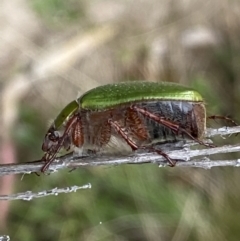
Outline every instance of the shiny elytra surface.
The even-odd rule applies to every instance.
[[[82,95],[78,100],[82,109],[93,110],[103,110],[114,107],[118,105],[133,102],[137,102],[145,100],[176,100],[198,102],[202,102],[203,100],[202,96],[195,90],[185,86],[180,85],[175,83],[165,82],[161,82],[157,83],[153,82],[148,82],[139,81],[135,82],[123,82],[115,84],[110,84],[98,87],[91,90]]]
[[[185,86],[180,85],[175,83],[165,82],[158,82],[160,83],[141,81],[135,81],[133,82],[123,82],[115,84],[111,84],[100,86],[89,91],[84,94],[79,98],[71,102],[61,111],[57,117],[54,122],[54,126],[57,130],[65,122],[68,117],[74,113],[77,109],[96,110],[100,111],[115,107],[121,104],[125,104],[133,102],[138,102],[142,101],[155,100],[161,101],[162,100],[176,100],[196,102],[203,102],[202,96],[195,90]]]
[[[70,116],[78,109],[79,105],[77,101],[75,100],[71,102],[66,106],[65,107],[59,114],[55,120],[53,126],[54,124],[55,129],[57,129],[66,121],[69,116]]]

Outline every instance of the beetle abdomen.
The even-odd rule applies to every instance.
[[[120,106],[116,108],[97,112],[87,111],[84,124],[85,128],[85,133],[86,143],[97,148],[105,146],[110,139],[110,136],[113,135],[119,138],[119,134],[111,128],[107,121],[110,119],[117,123],[128,136],[132,140],[139,146],[170,141],[176,141],[185,139],[189,139],[189,137],[182,133],[180,129],[178,134],[167,127],[166,127],[143,115],[137,111],[132,109],[133,104],[134,105],[170,122],[184,129],[195,138],[199,138],[201,139],[205,129],[205,108],[203,102],[177,101],[147,101],[128,104]]]
[[[152,102],[146,102],[137,104],[137,106],[146,110],[162,118],[175,124],[179,125],[180,128],[184,128],[184,129],[195,138],[199,138],[201,139],[205,130],[205,114],[205,108],[203,102],[176,101],[154,101]],[[158,123],[153,120],[144,117],[144,121],[150,137],[152,142],[158,142],[175,141],[184,139],[188,139],[190,138],[183,134],[181,132],[177,133],[170,129]]]

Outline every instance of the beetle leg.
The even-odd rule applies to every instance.
[[[175,166],[177,161],[169,157],[169,155],[168,155],[162,151],[158,149],[150,147],[151,148],[146,147],[144,148],[148,148],[150,151],[155,152],[160,155],[167,159],[168,163],[169,163],[170,167],[174,167]]]
[[[127,143],[132,149],[134,151],[138,149],[139,148],[135,142],[133,142],[123,130],[121,127],[116,121],[112,121],[112,119],[108,119],[108,122],[115,130]]]
[[[214,115],[210,116],[208,116],[207,119],[214,119],[212,120],[220,119],[225,120],[231,123],[235,126],[239,125],[232,119],[226,116]]]
[[[77,119],[75,124],[73,124],[72,133],[72,141],[75,146],[80,147],[82,146],[84,142],[83,127],[82,122],[80,116],[77,116]]]
[[[66,136],[68,136],[70,131],[74,128],[77,123],[78,119],[78,117],[79,116],[75,115],[74,116],[70,118],[68,122],[64,132],[62,136],[62,137],[59,138],[58,143],[55,147],[54,145],[54,149],[52,149],[43,156],[42,160],[46,161],[46,162],[41,169],[41,172],[45,172],[53,161],[57,154],[64,144],[64,143]]]
[[[149,134],[147,129],[143,123],[143,122],[140,117],[137,111],[134,110],[130,108],[128,108],[125,115],[125,125],[130,128],[129,129],[130,134],[136,138],[138,139],[136,140],[144,141],[148,139],[149,138]]]
[[[109,118],[108,122],[116,131],[127,143],[132,149],[134,151],[140,148],[142,149],[146,149],[156,153],[166,158],[169,163],[171,167],[174,167],[176,163],[176,161],[172,159],[165,153],[160,150],[156,149],[152,147],[143,146],[139,147],[135,142],[133,142],[123,130],[119,124],[115,121],[113,121],[110,119]]]
[[[208,143],[204,143],[204,142],[192,136],[188,131],[181,127],[177,124],[171,121],[167,120],[164,118],[156,115],[144,109],[140,108],[136,106],[132,106],[131,108],[132,108],[138,112],[142,114],[148,118],[153,120],[158,123],[170,129],[176,133],[177,135],[180,131],[181,132],[185,134],[191,139],[202,145],[206,146],[207,147],[216,147],[213,145]]]

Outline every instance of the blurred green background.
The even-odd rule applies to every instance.
[[[98,85],[126,80],[145,80],[177,82],[194,87],[204,96],[209,114],[229,115],[240,122],[239,106],[240,80],[240,2],[236,0],[193,0],[189,1],[149,0],[138,1],[106,0],[69,0],[2,0],[0,11],[0,83],[1,109],[0,158],[1,163],[33,161],[42,157],[41,144],[49,123],[67,103],[86,91]],[[0,178],[0,194],[9,194],[30,190],[35,192],[54,188],[91,183],[93,188],[74,193],[25,201],[0,202],[0,234],[9,234],[12,240],[66,240],[115,241],[196,240],[240,240],[240,177],[238,169],[227,167],[204,170],[189,168],[159,168],[155,165],[147,164],[136,166],[101,167],[82,168],[69,173],[68,170],[48,175],[30,175]],[[233,136],[225,140],[217,139],[216,144],[237,143],[240,137]],[[238,158],[237,154],[233,156],[218,156],[218,158]]]

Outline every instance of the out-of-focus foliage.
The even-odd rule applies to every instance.
[[[240,71],[239,65],[240,53],[240,3],[236,1],[215,0],[205,1],[159,1],[155,0],[143,1],[90,1],[36,0],[27,2],[23,0],[18,8],[10,8],[11,13],[3,24],[8,25],[8,18],[13,17],[17,9],[19,15],[29,13],[33,14],[32,21],[25,21],[18,16],[19,23],[3,30],[8,33],[13,29],[19,34],[6,41],[0,59],[0,83],[4,88],[18,75],[24,75],[31,80],[31,86],[18,103],[18,117],[11,130],[17,150],[17,162],[30,161],[41,158],[41,142],[47,129],[47,124],[70,101],[96,84],[102,84],[120,81],[141,79],[159,81],[174,81],[195,87],[205,98],[209,115],[217,114],[228,115],[240,121],[239,109]],[[148,164],[136,166],[102,167],[82,168],[71,172],[63,171],[49,175],[28,175],[16,177],[14,192],[47,190],[52,188],[91,183],[92,189],[69,194],[26,201],[15,201],[11,203],[9,214],[3,233],[10,235],[11,240],[93,240],[116,241],[195,240],[239,240],[240,234],[239,210],[240,196],[240,177],[238,168],[216,168],[211,170],[163,168]],[[71,50],[81,39],[98,40],[92,32],[106,25],[111,26],[116,34],[106,42],[84,52],[77,57],[56,69],[45,77],[42,73],[44,63],[50,67],[52,62]],[[217,144],[239,141],[239,136],[216,140]],[[38,73],[39,78],[32,79],[33,73]],[[216,124],[210,121],[209,126]],[[30,26],[35,21],[37,25]]]
[[[67,27],[69,23],[70,24],[79,21],[83,20],[84,15],[85,11],[84,6],[84,1],[70,0],[71,1],[57,0],[32,0],[34,1],[29,1],[35,11],[40,15],[43,20],[47,20],[47,24],[58,26],[61,27]]]

